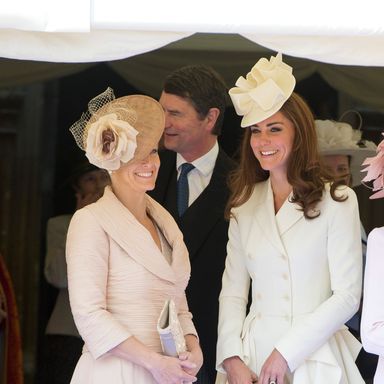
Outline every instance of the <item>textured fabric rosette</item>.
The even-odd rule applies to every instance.
[[[384,198],[384,140],[382,140],[377,148],[377,155],[374,157],[369,157],[364,161],[362,165],[367,167],[362,170],[362,172],[367,172],[367,175],[361,180],[364,182],[368,182],[373,180],[373,190],[374,194],[370,196],[370,199]]]
[[[357,129],[353,129],[351,125],[345,122],[330,120],[315,120],[315,124],[319,150],[322,156],[333,156],[335,155],[348,156],[350,160],[350,172],[352,176],[352,186],[355,187],[361,183],[361,164],[366,157],[374,155],[376,151],[376,146],[374,142],[362,139],[362,131]]]
[[[319,148],[321,152],[331,150],[336,148],[339,149],[360,149],[358,143],[361,139],[362,132],[358,130],[354,130],[351,125],[347,123],[334,121],[330,120],[316,120],[315,122],[318,141]]]
[[[121,163],[126,163],[133,158],[137,145],[136,137],[139,132],[127,122],[123,120],[119,120],[116,114],[112,113],[102,116],[89,126],[87,133],[86,144],[86,155],[90,162],[98,167],[111,171],[116,170],[120,167]]]
[[[261,58],[254,66],[244,79],[242,75],[236,82],[236,87],[230,88],[229,93],[237,114],[243,117],[241,124],[242,127],[250,126],[268,118],[280,110],[285,101],[289,98],[293,91],[296,82],[291,70],[293,68],[283,62],[281,53],[277,53],[276,58],[272,56],[269,61],[265,58]]]

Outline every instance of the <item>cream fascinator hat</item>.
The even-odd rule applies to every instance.
[[[370,196],[370,199],[384,198],[384,139],[379,144],[377,148],[377,152],[376,156],[365,159],[362,165],[367,167],[362,170],[362,172],[367,172],[367,174],[362,181],[365,186],[365,182],[373,181],[373,190],[374,194]]]
[[[321,156],[340,155],[345,155],[350,157],[350,166],[352,178],[352,187],[358,186],[361,182],[361,175],[360,171],[362,162],[365,157],[374,155],[376,150],[376,146],[373,142],[361,139],[362,131],[355,129],[353,129],[351,125],[347,123],[330,120],[315,120],[316,131],[318,140],[318,145]]]
[[[92,99],[88,104],[88,111],[82,114],[81,118],[69,128],[78,146],[85,151],[89,162],[100,168],[110,171],[116,170],[133,159],[140,160],[148,156],[152,149],[156,148],[164,130],[165,120],[163,109],[155,99],[144,95],[130,95],[115,99],[112,88],[108,88],[106,91]]]
[[[280,52],[274,57],[272,56],[269,61],[265,58],[261,58],[254,66],[245,78],[241,75],[236,82],[235,86],[228,91],[237,114],[244,117],[241,122],[241,127],[247,127],[264,120],[278,112],[285,102],[291,95],[295,87],[296,81],[292,73],[292,67],[282,62],[282,56]]]

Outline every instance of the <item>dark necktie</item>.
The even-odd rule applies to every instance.
[[[188,163],[184,163],[181,165],[181,169],[177,184],[177,205],[179,216],[182,216],[188,207],[189,197],[189,191],[188,180],[187,176],[190,171],[195,168],[193,164]]]

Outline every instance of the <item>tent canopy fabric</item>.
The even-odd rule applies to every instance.
[[[238,76],[245,75],[260,57],[268,57],[276,53],[236,34],[204,34],[198,33],[155,50],[120,60],[109,61],[108,65],[129,83],[137,89],[156,98],[160,95],[164,78],[175,69],[188,64],[204,64],[213,67],[222,75],[229,86],[234,84]],[[378,94],[378,90],[384,89],[384,67],[369,67],[331,64],[284,55],[284,60],[293,67],[295,77],[300,81],[317,72],[331,87],[374,110],[384,111],[384,99]],[[44,81],[82,71],[90,67],[96,63],[56,63],[3,59],[0,63],[0,88],[10,87],[35,82]]]
[[[156,49],[197,32],[204,33],[239,34],[260,45],[289,55],[328,63],[367,66],[384,66],[384,30],[380,0],[366,0],[362,3],[355,0],[345,1],[324,0],[316,5],[303,0],[260,2],[249,0],[239,0],[225,5],[220,1],[195,0],[192,5],[188,3],[181,4],[179,0],[168,0],[161,2],[129,2],[123,0],[35,0],[9,0],[3,2],[0,14],[0,56],[6,58],[55,62],[89,62],[119,60]]]
[[[218,1],[195,0],[192,6],[187,3],[181,6],[179,0],[167,0],[163,2],[128,2],[124,0],[35,0],[4,0],[0,14],[0,72],[0,87],[7,87],[64,76],[84,69],[98,62],[108,62],[110,66],[136,88],[155,97],[159,96],[164,77],[175,68],[192,63],[203,63],[213,67],[222,74],[228,85],[233,85],[238,75],[245,75],[260,57],[282,52],[287,62],[293,66],[296,79],[301,80],[317,72],[333,87],[361,103],[384,112],[384,99],[378,96],[378,90],[384,89],[384,25],[379,0],[366,0],[357,4],[356,0],[344,1],[325,0],[314,6],[303,0],[260,2],[252,0],[238,0],[232,4],[224,5]]]

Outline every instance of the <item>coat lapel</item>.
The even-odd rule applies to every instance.
[[[129,211],[116,197],[110,188],[106,188],[104,195],[97,203],[92,205],[92,211],[95,215],[99,223],[113,240],[132,258],[152,273],[162,278],[171,282],[176,283],[179,279],[180,273],[185,279],[185,273],[189,274],[189,267],[187,249],[183,247],[182,236],[173,220],[161,206],[148,196],[147,204],[147,208],[159,227],[163,232],[173,250],[172,264],[170,266],[156,245],[147,229],[141,225]],[[182,255],[176,255],[177,252]]]
[[[296,204],[289,203],[289,197],[280,209],[277,214],[275,214],[273,194],[270,179],[269,179],[264,182],[257,184],[253,193],[256,195],[257,202],[254,208],[255,210],[255,217],[260,227],[268,241],[283,254],[287,255],[282,237],[284,233],[290,229],[295,223],[303,217],[303,213],[299,210],[297,208]]]
[[[276,222],[275,215],[273,195],[269,179],[264,182],[256,184],[255,189],[253,193],[256,198],[256,203],[254,207],[254,216],[266,238],[279,252],[286,255],[286,251],[281,239],[278,227]]]
[[[299,219],[304,219],[304,213],[300,210],[298,205],[290,202],[292,195],[291,193],[288,198],[284,203],[276,215],[276,221],[278,229],[280,236],[283,236],[285,232],[287,232]]]

